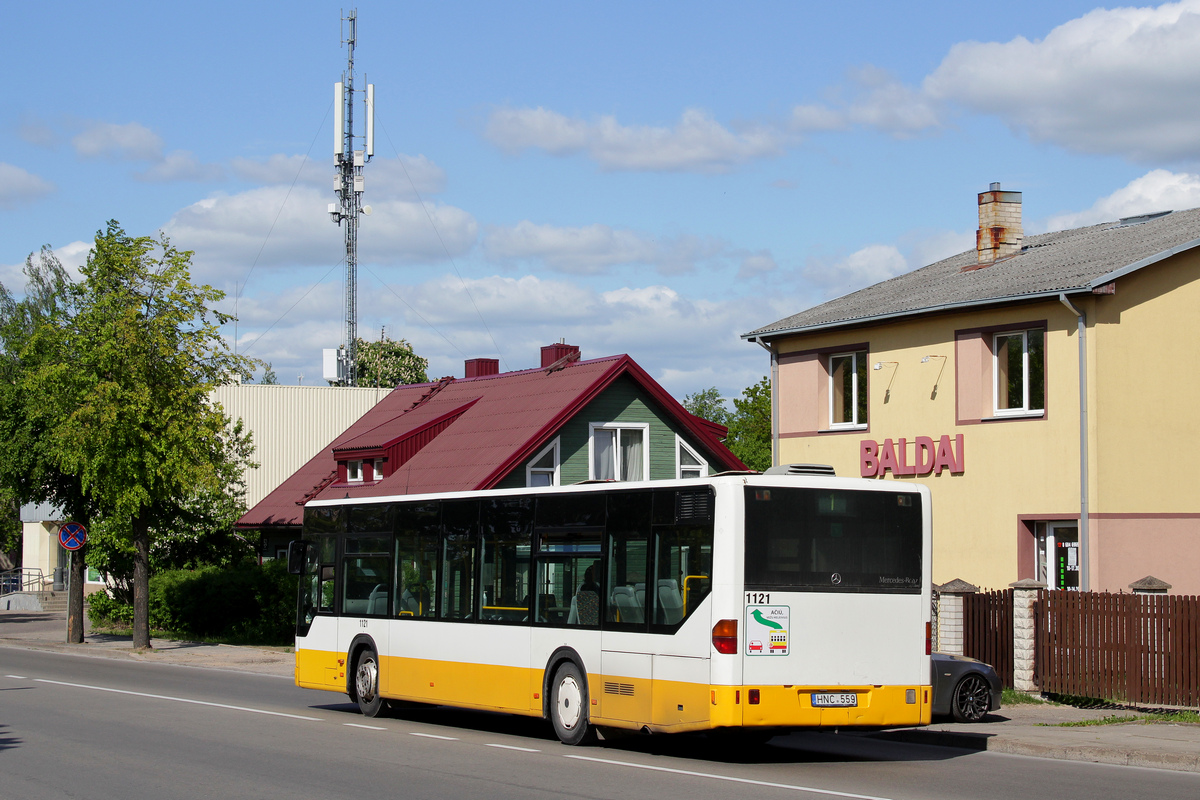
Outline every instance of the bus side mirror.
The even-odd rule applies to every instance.
[[[295,540],[290,542],[288,546],[287,569],[290,574],[298,575],[302,573],[306,557],[308,543],[301,540]]]

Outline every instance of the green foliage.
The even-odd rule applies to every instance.
[[[268,362],[264,367],[264,371],[259,383],[263,385],[277,385],[278,382],[277,377],[272,364]]]
[[[733,399],[735,409],[730,420],[726,444],[733,453],[752,469],[762,471],[772,466],[771,425],[771,386],[768,378],[764,377],[760,382],[746,388],[741,398]]]
[[[356,339],[356,354],[358,365],[358,386],[393,387],[404,384],[427,383],[428,360],[419,356],[413,351],[412,346],[403,339],[393,340],[382,334],[379,342],[372,342],[361,339]]]
[[[172,530],[201,531],[228,518],[241,499],[241,469],[249,454],[250,442],[208,398],[211,389],[235,376],[250,373],[258,362],[229,352],[219,328],[232,318],[212,309],[224,293],[190,282],[190,252],[176,250],[166,238],[130,237],[114,221],[98,234],[79,283],[72,283],[47,247],[26,263],[27,297],[19,303],[0,288],[0,334],[5,348],[0,370],[0,484],[23,500],[49,500],[64,508],[69,516],[94,528],[97,524],[134,549],[135,647],[149,644],[145,610],[152,541],[170,539]]]
[[[741,397],[733,399],[734,410],[730,413],[715,386],[686,396],[682,404],[690,413],[725,426],[729,429],[724,443],[737,457],[751,469],[762,471],[772,466],[771,388],[769,379],[765,376],[760,382],[745,389]]]
[[[247,561],[232,567],[207,566],[196,570],[173,570],[157,573],[150,579],[149,612],[151,628],[182,637],[264,644],[288,644],[294,635],[297,576],[289,575],[283,562],[270,561],[261,566]],[[95,627],[126,626],[132,621],[132,606],[98,592],[90,598],[89,615]]]
[[[728,426],[731,415],[716,387],[710,388],[685,396],[682,404],[689,412],[698,417],[723,425]]]

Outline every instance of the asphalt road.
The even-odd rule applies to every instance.
[[[414,710],[396,718],[364,720],[342,695],[298,689],[284,678],[162,664],[148,664],[0,647],[0,799],[11,800],[50,798],[311,798],[621,798],[877,798],[1050,799],[1200,798],[1200,774],[1061,761],[888,742],[830,733],[792,734],[755,749],[732,749],[697,736],[633,737],[586,748],[563,747],[541,721],[436,708]]]

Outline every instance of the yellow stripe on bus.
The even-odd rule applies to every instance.
[[[632,729],[647,727],[654,732],[677,732],[736,726],[757,727],[888,727],[921,725],[930,723],[929,686],[726,686],[593,674],[588,676],[592,723]],[[380,691],[387,698],[536,716],[542,715],[544,669],[386,656],[381,658]],[[343,692],[347,689],[342,653],[302,649],[296,652],[296,683],[302,687]],[[857,706],[849,708],[814,708],[810,702],[813,692],[856,693]],[[907,702],[907,691],[914,690],[916,703]],[[750,703],[752,689],[757,693],[758,703]]]

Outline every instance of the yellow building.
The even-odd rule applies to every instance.
[[[1185,450],[1200,439],[1200,416],[1193,417],[1200,391],[1200,351],[1184,342],[1200,310],[1200,209],[1149,214],[1083,228],[1025,237],[1020,223],[1021,195],[994,185],[980,196],[977,248],[815,307],[744,335],[771,351],[775,463],[831,463],[839,474],[926,483],[934,503],[934,581],[960,578],[993,589],[1027,577],[1042,580],[1052,587],[1120,591],[1149,574],[1172,585],[1172,593],[1200,594],[1200,491]]]

